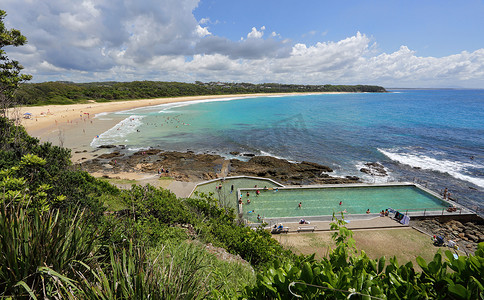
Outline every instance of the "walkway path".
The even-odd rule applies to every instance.
[[[220,173],[217,174],[217,177],[220,178],[224,178],[228,176],[229,167],[230,165],[230,161],[226,160],[225,160],[222,165]]]
[[[408,227],[407,225],[403,225],[392,219],[388,217],[375,217],[375,218],[363,220],[352,220],[347,223],[345,227],[352,230],[365,229],[380,229],[397,228],[401,228]],[[283,227],[289,227],[289,233],[297,233],[298,227],[305,226],[315,226],[315,231],[330,231],[330,221],[316,221],[309,224],[289,223],[283,223]],[[266,227],[269,229],[271,226]]]
[[[179,198],[185,198],[189,197],[196,185],[196,183],[191,182],[173,181],[168,185],[167,189],[168,189],[172,192]]]

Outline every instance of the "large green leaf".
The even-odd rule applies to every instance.
[[[449,285],[448,289],[450,293],[462,299],[468,299],[469,295],[469,294],[466,288],[463,286],[459,284],[455,284],[457,285]]]

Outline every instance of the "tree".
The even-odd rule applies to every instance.
[[[19,74],[23,68],[18,61],[9,59],[6,54],[6,52],[2,49],[7,46],[20,46],[26,44],[27,40],[26,37],[21,34],[19,30],[6,28],[3,20],[7,15],[5,11],[0,10],[0,113],[3,117],[7,117],[7,109],[13,105],[13,95],[18,88],[20,83],[30,80],[32,76],[31,75]]]

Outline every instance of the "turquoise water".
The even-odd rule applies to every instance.
[[[232,101],[203,101],[186,104],[172,104],[133,110],[115,114],[126,118],[118,127],[104,133],[91,146],[106,144],[123,144],[134,151],[141,148],[153,147],[167,150],[217,153],[229,157],[231,151],[248,152],[258,155],[270,155],[294,161],[311,161],[330,166],[336,176],[358,176],[367,182],[416,181],[435,191],[441,191],[446,187],[459,202],[472,208],[477,207],[484,208],[484,90],[399,90],[392,93],[374,94],[338,94],[251,98]],[[365,162],[381,162],[385,167],[389,176],[380,177],[367,175],[359,171]]]
[[[389,187],[350,187],[303,189],[296,189],[260,190],[260,195],[256,196],[255,191],[250,191],[250,196],[246,197],[246,191],[242,192],[244,217],[255,223],[258,214],[264,218],[299,217],[303,217],[327,215],[332,215],[333,212],[338,213],[345,210],[349,214],[365,214],[368,208],[373,213],[377,213],[388,208],[392,208],[399,211],[434,210],[441,210],[448,207],[448,204],[414,186],[393,186]],[[247,197],[251,200],[249,205],[246,201]],[[301,207],[298,206],[299,202],[303,203]],[[339,206],[340,201],[343,203]]]

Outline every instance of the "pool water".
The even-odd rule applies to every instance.
[[[227,206],[233,208],[237,210],[237,189],[244,188],[254,188],[254,186],[271,188],[281,186],[272,181],[266,179],[260,178],[261,179],[244,177],[237,178],[231,177],[233,178],[227,178],[224,180],[216,180],[201,184],[196,187],[194,191],[195,192],[208,194],[213,193],[215,198],[219,200],[222,205]],[[216,189],[220,184],[222,185],[222,189]],[[232,192],[232,185],[234,186],[234,190]]]
[[[323,188],[303,188],[268,190],[260,190],[260,195],[256,196],[255,190],[249,190],[250,196],[246,196],[247,190],[241,192],[244,205],[243,206],[244,217],[250,221],[257,222],[257,214],[264,218],[303,217],[331,215],[345,210],[349,214],[365,214],[368,208],[372,214],[388,208],[392,208],[399,211],[438,210],[449,207],[447,203],[415,186],[379,186],[377,187],[345,187]],[[247,205],[247,198],[251,200]],[[301,207],[298,206],[301,201]]]

